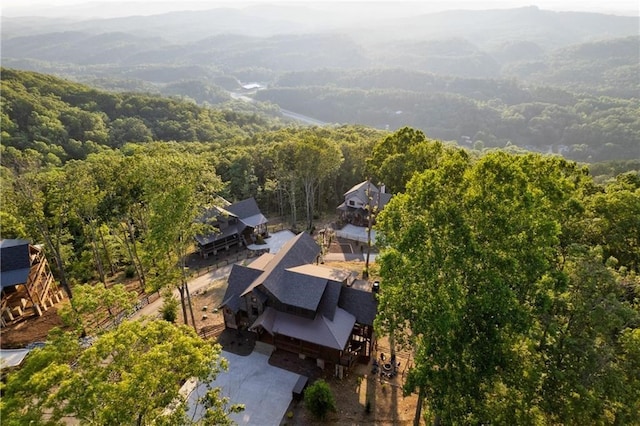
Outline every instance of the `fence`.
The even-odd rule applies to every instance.
[[[351,240],[367,244],[368,238],[366,231],[364,234],[362,232],[354,233],[356,232],[351,232],[347,229],[340,230],[336,230],[335,233],[338,238],[342,238]],[[371,230],[371,245],[375,245],[376,238],[376,234],[375,230]]]
[[[245,250],[235,254],[227,256],[223,259],[218,260],[208,265],[202,266],[193,266],[189,268],[190,273],[192,277],[199,277],[226,266],[237,263],[243,260],[250,258],[252,255],[251,251],[245,249]]]
[[[124,310],[120,312],[112,318],[108,318],[100,323],[97,328],[104,330],[108,330],[120,324],[126,319],[131,317],[138,311],[144,307],[158,299],[160,296],[159,292],[155,292],[150,294],[147,294],[138,300],[131,310]]]

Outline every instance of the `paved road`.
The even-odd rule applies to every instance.
[[[322,126],[326,125],[327,123],[301,114],[286,110],[281,108],[280,110],[285,117],[291,118],[308,124]]]
[[[291,111],[280,108],[280,110],[283,116],[297,120],[307,124],[322,126],[326,125],[327,123],[320,120]],[[243,101],[249,103],[256,103],[255,99],[240,93],[229,92],[231,97],[234,99]]]

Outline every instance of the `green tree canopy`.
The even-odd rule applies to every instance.
[[[184,381],[191,378],[210,381],[227,364],[220,356],[220,347],[199,338],[191,329],[164,321],[136,322],[123,322],[119,327],[101,336],[85,350],[75,336],[57,332],[44,347],[33,351],[21,369],[9,375],[0,405],[3,424],[12,425],[37,424],[64,424],[63,417],[72,417],[84,424],[106,425],[191,424],[186,415],[185,397],[178,392]],[[229,422],[226,414],[229,409],[237,411],[237,407],[225,407],[225,400],[210,408],[218,413],[209,413],[221,423]]]
[[[583,170],[559,158],[494,152],[472,162],[461,152],[442,159],[435,167],[416,174],[407,186],[406,193],[396,196],[378,217],[378,239],[384,250],[380,260],[382,278],[378,326],[414,348],[415,364],[408,376],[406,391],[418,389],[428,402],[428,415],[447,423],[552,423],[581,424],[587,421],[625,421],[632,416],[631,406],[638,387],[637,374],[620,366],[626,354],[621,349],[620,332],[637,328],[637,306],[625,299],[619,276],[605,266],[597,248],[583,245],[580,225],[584,219],[584,198],[588,196],[589,183]]]

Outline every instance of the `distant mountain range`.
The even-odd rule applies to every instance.
[[[204,11],[173,12],[159,15],[81,21],[40,18],[2,18],[2,60],[6,66],[49,72],[52,64],[59,72],[64,65],[123,67],[157,64],[212,66],[226,71],[245,67],[262,67],[278,72],[324,68],[358,68],[400,66],[431,72],[481,78],[501,76],[501,68],[515,61],[535,61],[556,49],[578,44],[638,35],[639,18],[589,13],[544,11],[535,7],[501,10],[475,11],[452,11],[366,23],[324,11],[310,14],[310,6],[263,6],[242,9],[221,8]],[[519,75],[532,72],[511,65],[510,70]]]
[[[538,148],[568,146],[575,157],[610,159],[628,155],[640,146],[637,100],[640,96],[640,17],[578,12],[554,12],[532,7],[478,11],[459,10],[400,17],[399,12],[373,21],[374,12],[354,17],[353,3],[334,2],[335,10],[315,8],[309,3],[173,12],[158,15],[86,20],[2,17],[2,66],[51,74],[110,90],[148,92],[184,97],[201,104],[223,104],[231,98],[259,100],[255,105],[270,110],[274,105],[327,122],[363,124],[392,129],[406,124],[425,130],[429,135],[448,140],[480,140],[487,146],[503,146],[506,142]],[[243,85],[259,81],[260,90],[248,94]],[[371,7],[381,7],[377,1]]]
[[[622,16],[577,12],[553,12],[532,7],[479,11],[461,10],[427,14],[420,13],[410,18],[394,17],[392,13],[388,19],[369,19],[365,11],[360,11],[361,16],[354,16],[354,10],[335,1],[335,10],[320,9],[302,4],[282,6],[270,5],[260,5],[242,8],[221,8],[199,11],[172,12],[156,15],[103,19],[75,20],[68,18],[20,18],[2,17],[2,35],[4,40],[29,35],[69,31],[76,31],[94,34],[109,32],[122,32],[143,37],[159,37],[173,43],[191,42],[222,34],[236,34],[259,37],[267,37],[279,34],[339,33],[348,35],[359,42],[419,39],[426,40],[456,38],[466,38],[483,48],[499,43],[523,39],[530,40],[542,45],[555,47],[606,38],[638,34],[640,19],[636,16]]]

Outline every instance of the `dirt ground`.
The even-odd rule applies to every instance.
[[[45,341],[48,333],[53,327],[63,327],[62,321],[58,313],[58,309],[64,304],[69,302],[66,298],[65,300],[43,312],[42,316],[38,317],[34,315],[28,318],[22,320],[8,327],[2,327],[0,334],[0,344],[3,349],[16,348],[23,348],[29,343]]]

